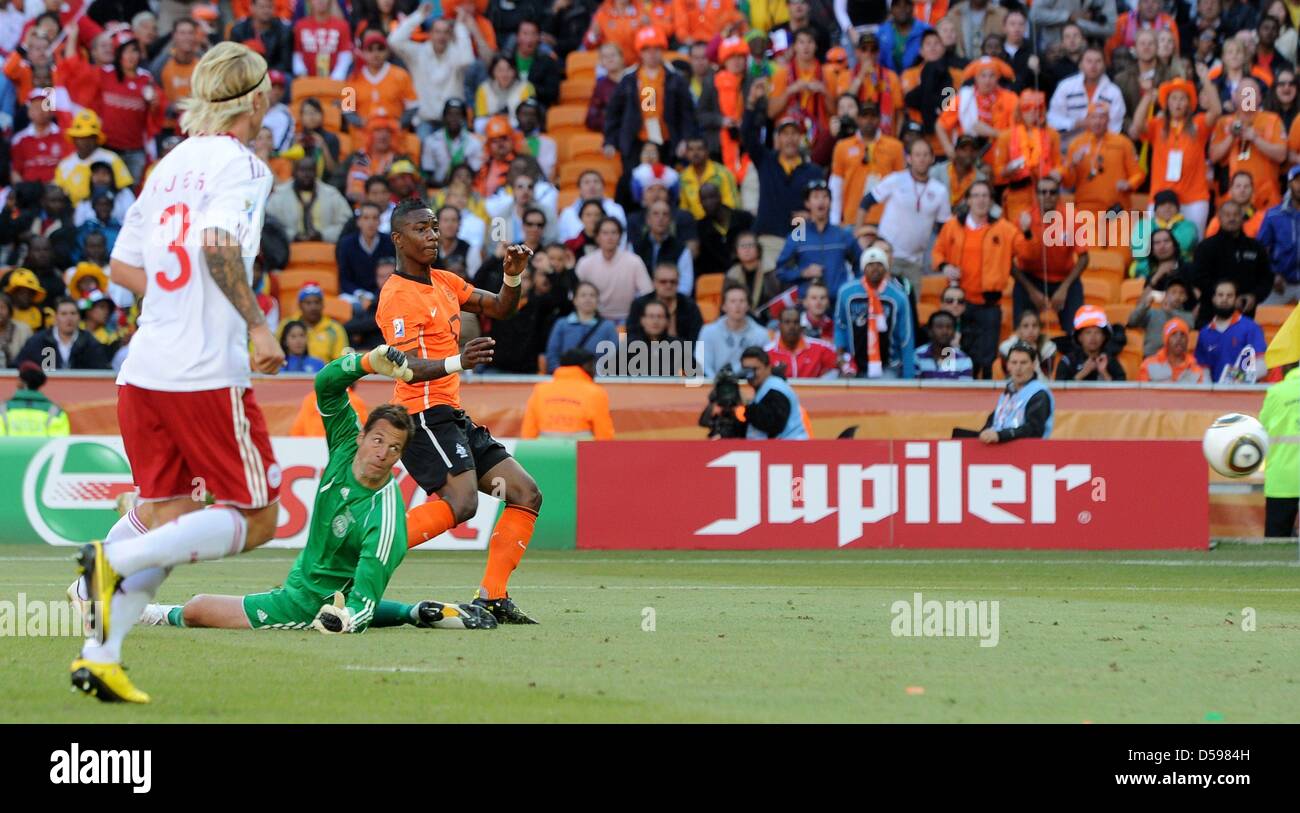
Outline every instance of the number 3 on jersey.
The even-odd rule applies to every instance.
[[[165,209],[159,219],[160,228],[166,229],[173,217],[180,217],[181,221],[176,237],[166,247],[178,259],[179,273],[174,277],[169,277],[162,271],[157,272],[154,279],[160,287],[167,291],[175,291],[187,284],[191,277],[192,271],[190,258],[184,246],[190,225],[190,211],[185,203],[176,203]]]

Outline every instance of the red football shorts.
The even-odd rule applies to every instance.
[[[246,508],[261,508],[277,501],[282,472],[275,460],[266,425],[251,389],[237,387],[189,392],[165,392],[121,384],[119,388],[118,415],[121,434],[136,486],[142,500],[161,500],[192,495],[201,500],[204,492],[213,494],[217,503]]]

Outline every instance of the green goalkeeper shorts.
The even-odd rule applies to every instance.
[[[279,588],[266,592],[246,595],[243,599],[243,608],[251,627],[255,629],[304,629],[312,623],[322,603],[319,599],[303,591],[287,588]]]

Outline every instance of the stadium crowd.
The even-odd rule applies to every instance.
[[[1112,0],[886,2],[882,0],[484,0],[237,0],[217,6],[182,0],[0,0],[0,199],[0,359],[11,368],[29,360],[68,369],[115,369],[126,355],[142,303],[107,278],[108,258],[128,208],[155,160],[179,143],[176,106],[204,49],[226,38],[262,52],[270,67],[274,104],[252,146],[277,175],[256,270],[259,301],[281,337],[288,372],[314,372],[346,350],[377,345],[377,293],[395,270],[388,220],[397,201],[420,194],[432,202],[441,226],[440,266],[492,291],[500,288],[505,245],[522,242],[534,251],[518,316],[503,322],[463,315],[462,342],[486,334],[498,340],[490,374],[582,369],[621,342],[657,342],[680,350],[661,375],[739,369],[745,348],[759,346],[784,377],[1003,378],[1012,348],[1030,344],[1042,380],[1212,382],[1264,380],[1263,349],[1300,296],[1300,126],[1295,67],[1300,6],[1284,0],[1139,0],[1130,9]]]

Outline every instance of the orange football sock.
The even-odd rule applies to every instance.
[[[538,513],[520,506],[507,504],[494,528],[489,545],[488,559],[482,582],[482,597],[492,599],[506,597],[509,578],[520,562],[534,531]]]
[[[408,511],[406,517],[408,538],[407,543],[408,549],[431,539],[455,527],[456,523],[452,509],[447,502],[441,499],[431,499]]]

